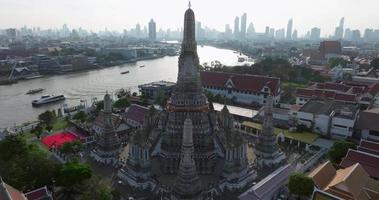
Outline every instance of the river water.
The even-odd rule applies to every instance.
[[[133,92],[138,92],[138,85],[155,81],[163,80],[176,82],[178,67],[177,69],[178,56],[170,57],[165,57],[152,60],[140,61],[136,63],[117,66],[107,68],[69,74],[43,77],[44,78],[22,81],[16,84],[0,86],[0,129],[29,121],[36,120],[38,115],[48,109],[56,109],[66,104],[70,106],[79,104],[82,99],[89,104],[94,97],[101,99],[106,91],[113,92],[118,89],[122,88],[129,89]],[[198,52],[201,63],[208,62],[209,66],[212,61],[217,60],[226,65],[237,65],[238,55],[231,50],[221,49],[208,46],[198,46]],[[32,100],[39,99],[42,94],[56,95],[61,94],[65,95],[67,99],[63,102],[44,106],[36,108],[31,105]],[[29,95],[25,94],[29,89],[44,88],[44,92],[39,94]],[[120,72],[129,70],[131,73],[121,75]],[[146,67],[138,67],[144,65]]]

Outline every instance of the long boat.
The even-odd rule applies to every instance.
[[[32,103],[33,106],[40,106],[42,105],[51,103],[65,100],[65,96],[63,95],[59,95],[55,96],[53,95],[51,96],[49,95],[45,95],[41,97],[41,98],[37,100],[33,100]]]
[[[34,94],[42,92],[44,89],[43,88],[39,88],[37,89],[33,89],[29,90],[26,94]]]

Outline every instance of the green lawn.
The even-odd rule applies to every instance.
[[[283,87],[290,87],[290,86],[294,88],[300,87],[298,88],[303,88],[307,87],[307,84],[295,83],[294,82],[282,81],[281,84]]]
[[[281,133],[287,138],[299,141],[304,143],[311,144],[319,137],[318,134],[313,133],[309,132],[290,132],[287,129],[275,128],[274,133],[277,135]],[[245,121],[241,124],[243,125],[252,128],[260,130],[262,130],[262,124],[257,123],[253,122]]]
[[[67,127],[69,126],[67,125],[69,125],[67,121],[63,119],[58,119],[54,122],[52,132],[56,132],[62,130]]]

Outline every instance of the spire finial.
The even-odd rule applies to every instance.
[[[190,9],[191,7],[191,1],[189,1],[188,6]]]

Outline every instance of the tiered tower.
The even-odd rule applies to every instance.
[[[195,161],[193,158],[194,149],[193,138],[193,125],[191,119],[187,118],[184,123],[183,132],[183,138],[181,152],[181,158],[178,171],[176,182],[174,186],[173,195],[173,199],[188,199],[195,200],[201,198],[201,190],[202,192],[200,180],[197,173]]]
[[[119,156],[121,149],[121,145],[118,137],[115,131],[114,126],[112,120],[112,100],[107,92],[104,97],[104,110],[103,114],[104,114],[103,120],[104,128],[103,132],[98,136],[97,143],[97,148],[91,152],[91,156],[97,161],[101,163],[108,164],[115,166],[118,165]]]
[[[199,69],[199,60],[197,52],[197,44],[195,38],[195,16],[192,9],[188,7],[184,17],[184,26],[183,39],[181,47],[181,52],[179,58],[179,66],[177,84],[168,103],[167,108],[168,119],[162,137],[160,156],[162,165],[161,170],[165,173],[176,173],[179,164],[184,120],[189,117],[193,124],[194,158],[199,173],[204,174],[212,173],[215,165],[215,153],[213,135],[211,129],[211,123],[209,119],[209,109],[207,99],[203,92],[200,79]]]
[[[264,119],[262,133],[259,135],[258,142],[256,146],[257,163],[259,167],[264,168],[262,167],[267,167],[272,168],[276,167],[280,164],[285,161],[286,158],[284,153],[280,150],[276,142],[276,137],[274,133],[273,118],[273,102],[272,97],[270,94],[267,99],[267,103],[264,109]]]

